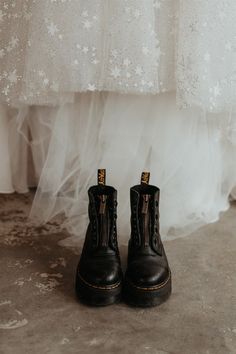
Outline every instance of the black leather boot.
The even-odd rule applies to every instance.
[[[128,256],[128,261],[124,284],[124,297],[127,303],[134,306],[147,307],[158,305],[167,299],[171,293],[171,273],[159,232],[159,197],[160,191],[157,187],[149,185],[149,173],[143,173],[141,184],[135,186],[130,189],[131,207],[131,236],[129,241]]]
[[[122,281],[122,273],[117,238],[116,220],[117,216],[116,212],[117,206],[117,191],[112,187],[105,185],[105,170],[98,170],[98,185],[91,187],[88,192],[89,198],[89,217],[90,221],[88,226],[84,244],[79,264],[77,269],[76,280],[76,293],[80,300],[90,305],[97,306],[102,306],[111,304],[120,301]]]

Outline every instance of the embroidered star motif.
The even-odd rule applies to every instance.
[[[140,76],[142,75],[143,71],[141,67],[142,66],[136,66],[135,71],[136,74]]]
[[[112,75],[115,79],[116,78],[120,77],[120,70],[117,66],[111,70],[111,77]]]
[[[96,88],[95,84],[88,84],[88,90],[91,91],[95,91],[96,89]]]
[[[127,67],[131,64],[131,61],[127,58],[125,58],[123,62],[123,65]]]
[[[55,24],[53,23],[51,23],[51,24],[47,26],[48,32],[52,37],[53,35],[54,37],[55,33],[59,32],[59,30]]]
[[[89,49],[88,47],[83,47],[82,52],[86,54],[88,53]]]
[[[142,48],[142,52],[144,55],[148,55],[149,53],[149,49],[147,47],[143,46]]]
[[[10,74],[9,72],[8,79],[11,83],[16,83],[17,81],[17,79],[16,70],[12,71]]]
[[[83,22],[83,27],[86,29],[90,29],[92,27],[92,23],[88,20],[87,20]]]

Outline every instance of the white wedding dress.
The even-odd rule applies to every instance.
[[[151,173],[151,183],[159,186],[161,190],[161,233],[168,239],[186,235],[200,226],[217,220],[220,212],[226,210],[229,205],[228,199],[236,183],[236,0],[50,0],[34,1],[15,0],[0,2],[0,163],[0,192],[26,192],[30,186],[39,185],[30,215],[43,223],[62,211],[67,215],[65,225],[73,235],[83,236],[87,222],[87,188],[96,182],[96,168],[107,168],[107,182],[118,189],[120,233],[125,241],[129,232],[129,187],[139,182],[141,172],[148,169]]]

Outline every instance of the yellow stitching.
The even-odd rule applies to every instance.
[[[136,288],[144,291],[148,291],[157,290],[163,287],[167,284],[171,277],[171,273],[169,271],[169,274],[167,280],[166,280],[162,283],[156,286],[151,287],[147,288],[145,288],[137,286],[131,282],[129,282],[132,286]]]
[[[94,288],[105,290],[110,290],[118,287],[121,283],[121,282],[115,284],[110,286],[105,287],[97,286],[93,285],[89,283],[83,279],[79,272],[78,271],[78,275],[83,282],[87,285]]]

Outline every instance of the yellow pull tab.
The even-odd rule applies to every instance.
[[[105,185],[106,183],[106,170],[104,169],[98,169],[97,179],[98,181],[98,185]]]
[[[141,179],[141,184],[149,184],[150,176],[150,172],[142,172]]]

